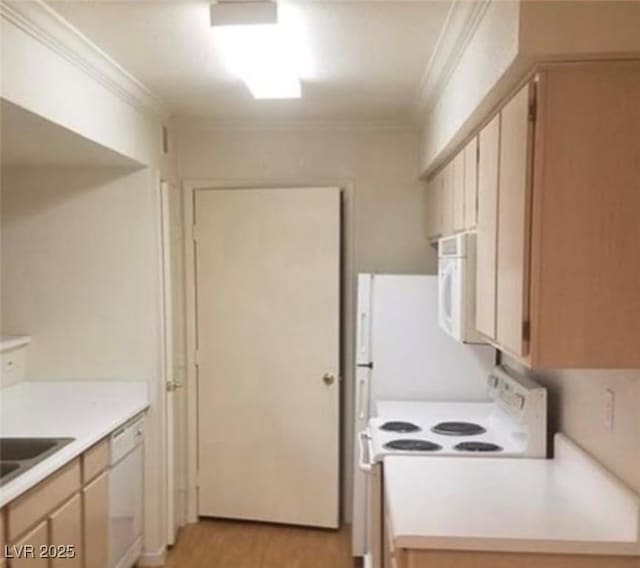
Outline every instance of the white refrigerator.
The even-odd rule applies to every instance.
[[[471,345],[459,343],[443,331],[438,324],[438,276],[359,274],[358,282],[355,387],[354,448],[357,448],[358,433],[366,428],[369,418],[375,416],[376,400],[471,401],[489,401],[486,390],[486,378],[495,361],[495,349],[485,345]],[[358,466],[358,452],[354,450],[353,517],[353,556],[363,556],[367,550],[366,535],[367,501],[366,478]]]

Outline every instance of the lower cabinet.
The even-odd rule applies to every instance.
[[[81,457],[74,460],[7,505],[0,513],[0,550],[5,558],[0,558],[0,568],[108,568],[108,439],[104,439],[85,452]],[[8,545],[5,552],[4,542]]]
[[[10,546],[10,555],[14,557],[9,560],[11,568],[49,568],[49,560],[45,555],[41,554],[42,548],[47,548],[49,544],[48,533],[48,522],[44,520],[20,539]]]
[[[104,472],[86,486],[83,490],[84,522],[84,550],[85,568],[103,568],[107,567],[108,549],[108,473]]]
[[[5,542],[5,532],[4,525],[5,527],[4,518],[4,512],[0,509],[0,568],[6,568],[6,563],[4,558]]]
[[[82,511],[81,494],[78,493],[49,516],[49,527],[51,558],[51,568],[82,568],[83,562],[83,548]]]

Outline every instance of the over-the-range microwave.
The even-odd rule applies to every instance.
[[[438,242],[438,318],[440,327],[447,333],[457,340],[464,343],[487,343],[475,328],[475,293],[476,239],[475,233],[469,232],[464,232],[452,236],[441,238]]]

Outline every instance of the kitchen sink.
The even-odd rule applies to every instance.
[[[26,438],[0,438],[0,460],[23,460],[32,459],[48,451],[56,445],[56,439]]]
[[[32,438],[0,437],[0,486],[10,481],[29,469],[58,451],[66,445],[74,440],[74,438]]]
[[[1,479],[10,474],[16,470],[20,467],[18,463],[12,462],[0,462],[0,479]]]

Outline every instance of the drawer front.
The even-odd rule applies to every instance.
[[[86,484],[106,469],[109,463],[109,438],[104,438],[86,451],[82,456],[83,474],[83,483]]]
[[[80,489],[80,462],[76,459],[20,497],[7,506],[8,537],[12,541],[19,537],[45,515],[63,502]]]

